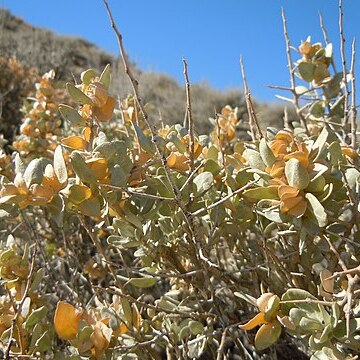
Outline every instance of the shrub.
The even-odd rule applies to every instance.
[[[1,75],[0,88],[0,130],[2,134],[4,134],[6,139],[12,140],[16,133],[17,127],[21,120],[21,109],[24,99],[25,98],[32,95],[33,84],[37,79],[37,73],[35,69],[22,66],[15,58],[10,58],[0,57],[0,71]]]
[[[81,85],[65,85],[73,103],[59,105],[59,110],[67,125],[63,130],[55,113],[56,99],[48,99],[51,109],[49,117],[35,116],[26,135],[32,141],[38,141],[37,132],[44,124],[53,134],[51,145],[43,148],[44,154],[33,156],[26,147],[13,156],[13,168],[2,174],[0,196],[1,236],[0,269],[2,296],[0,300],[0,340],[4,358],[27,356],[76,359],[93,358],[224,358],[227,352],[245,357],[263,351],[272,356],[268,349],[279,341],[292,341],[315,359],[344,359],[359,353],[359,172],[356,131],[356,105],[343,94],[350,86],[354,92],[354,74],[333,73],[330,66],[333,59],[330,45],[312,44],[309,38],[299,46],[300,57],[294,69],[289,55],[290,74],[298,76],[304,84],[290,89],[300,120],[292,122],[292,128],[260,130],[259,126],[250,126],[252,141],[238,140],[235,130],[239,120],[237,110],[227,105],[214,117],[211,135],[199,135],[194,132],[189,85],[187,77],[186,127],[178,125],[154,127],[141,100],[137,83],[130,74],[135,93],[118,104],[110,93],[110,66],[106,67],[99,77],[92,68],[81,73]],[[250,122],[256,122],[248,96]],[[47,75],[43,80],[49,86]]]

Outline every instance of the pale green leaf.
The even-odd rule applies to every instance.
[[[107,64],[102,73],[100,76],[100,83],[101,83],[107,88],[109,88],[111,80],[110,65],[111,64]]]
[[[213,184],[214,180],[213,174],[210,172],[206,171],[198,175],[194,178],[194,184],[196,185],[198,194],[199,193],[202,193],[207,190],[210,189]]]
[[[94,79],[96,75],[94,70],[93,69],[89,69],[84,71],[81,73],[81,80],[84,84],[89,85],[92,79]]]
[[[92,100],[79,89],[77,87],[70,83],[67,83],[66,86],[67,91],[71,98],[76,102],[82,104],[87,104],[92,105]]]
[[[60,183],[62,184],[66,183],[68,178],[67,174],[67,170],[65,162],[63,155],[62,149],[60,145],[58,145],[55,150],[54,155],[54,171]]]
[[[85,126],[85,119],[79,114],[77,110],[76,110],[70,106],[64,104],[60,104],[59,106],[59,110],[64,119],[70,122],[71,126],[76,127],[81,127]]]
[[[298,159],[294,158],[292,158],[286,162],[285,169],[285,174],[289,185],[294,187],[300,190],[305,189],[308,185],[310,181],[308,172]]]
[[[305,196],[305,197],[308,201],[309,208],[312,213],[314,216],[317,223],[319,227],[323,227],[327,225],[327,215],[324,208],[317,198],[312,194],[308,192]]]
[[[153,277],[144,277],[140,278],[131,278],[127,283],[139,288],[147,288],[151,287],[155,285],[157,281],[157,279]]]
[[[96,175],[86,163],[84,159],[80,153],[76,151],[73,151],[71,155],[71,163],[74,170],[81,180],[87,183],[96,183],[97,179]]]

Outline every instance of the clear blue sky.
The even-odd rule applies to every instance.
[[[318,10],[322,12],[329,35],[336,49],[335,57],[340,67],[338,47],[339,43],[338,26],[338,0],[219,0],[108,0],[119,28],[123,35],[125,46],[130,56],[142,69],[165,72],[176,78],[179,82],[183,82],[182,65],[182,55],[188,60],[190,82],[207,82],[214,87],[224,89],[242,86],[239,63],[239,56],[243,56],[247,72],[248,80],[253,95],[260,100],[274,100],[275,91],[265,87],[266,84],[289,85],[281,17],[281,5],[287,14],[289,32],[293,45],[297,45],[310,34],[315,42],[323,40],[319,24]],[[8,9],[31,24],[47,28],[60,34],[81,36],[114,54],[118,54],[117,43],[109,23],[102,0],[0,0],[0,6]],[[360,0],[344,0],[345,20],[345,31],[348,49],[354,36],[360,41],[359,17],[360,13]]]

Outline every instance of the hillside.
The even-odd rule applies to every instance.
[[[116,57],[102,50],[93,44],[81,38],[58,35],[46,29],[38,28],[26,23],[20,18],[13,15],[5,9],[0,9],[0,54],[5,57],[15,57],[21,63],[27,66],[34,67],[42,74],[50,69],[54,69],[59,80],[72,80],[74,76],[78,77],[84,68],[93,68],[99,70],[109,63],[113,65],[113,92],[121,97],[125,97],[131,91],[129,82],[125,75],[121,64]],[[160,112],[164,123],[183,122],[185,107],[185,99],[184,86],[166,74],[141,71],[134,63],[135,72],[139,81],[142,96],[145,102],[151,102],[154,118],[158,120]],[[192,101],[193,115],[196,122],[198,131],[207,131],[209,126],[208,117],[213,115],[214,108],[219,109],[226,104],[240,107],[240,117],[247,118],[243,95],[240,89],[236,89],[224,92],[214,89],[205,84],[192,84]],[[283,110],[281,106],[260,105],[257,106],[260,123],[264,126],[270,124],[280,124]]]

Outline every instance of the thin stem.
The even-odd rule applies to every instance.
[[[299,96],[296,91],[295,70],[294,66],[293,65],[291,53],[291,46],[287,28],[287,23],[284,10],[282,7],[282,12],[283,30],[285,39],[287,56],[288,66],[290,77],[291,91],[293,94],[293,102],[295,106],[298,116],[305,131],[307,135],[309,135],[309,131],[308,129],[306,120],[299,107]]]
[[[188,67],[187,62],[184,58],[182,59],[184,67],[183,72],[185,80],[186,99],[187,107],[187,121],[189,132],[189,143],[188,148],[189,146],[190,168],[190,174],[194,173],[195,163],[195,145],[194,126],[194,122],[192,114],[191,97],[191,89],[188,72]],[[194,194],[193,193],[193,178],[191,177],[189,181],[189,186],[190,200],[188,204],[189,208],[191,205]]]
[[[242,57],[240,57],[240,62],[243,81],[247,108],[249,119],[249,123],[252,140],[254,141],[258,138],[262,138],[263,137],[257,120],[252,101],[250,91],[248,85],[246,76],[245,69]]]
[[[329,40],[327,30],[324,24],[323,19],[322,13],[319,11],[320,28],[321,28],[323,35],[326,46],[327,45],[330,43]],[[336,66],[334,60],[332,56],[331,63],[331,64],[336,75],[337,71]]]
[[[155,195],[132,190],[131,189],[117,186],[108,184],[101,184],[101,186],[112,189],[117,190],[123,191],[129,194],[134,196],[146,198],[154,200],[173,201],[175,201],[175,198],[165,197]]]
[[[123,43],[122,35],[117,27],[107,1],[103,0],[107,13],[109,17],[110,23],[116,35],[120,52],[121,58],[124,66],[125,72],[129,78],[132,85],[135,100],[140,110],[140,112],[146,124],[150,131],[151,135],[151,140],[155,147],[157,152],[160,157],[167,177],[172,187],[174,194],[178,201],[180,201],[179,190],[176,184],[173,180],[168,166],[166,158],[162,152],[161,148],[156,140],[156,128],[154,125],[150,124],[149,117],[139,94],[139,84],[132,71],[129,63]]]
[[[214,208],[215,208],[226,201],[230,199],[236,195],[244,191],[256,183],[259,180],[253,180],[242,187],[236,190],[232,193],[228,195],[209,206],[205,209],[200,209],[196,211],[191,214],[192,216],[196,216],[201,214]]]
[[[190,142],[190,169],[192,173],[194,170],[194,155],[195,151],[194,130],[194,123],[192,115],[191,98],[191,90],[189,78],[188,73],[188,68],[187,61],[183,58],[184,69],[183,71],[185,79],[186,85],[186,89],[187,109],[187,113],[189,130]]]
[[[340,49],[342,65],[343,77],[343,82],[345,87],[344,108],[344,114],[343,125],[345,129],[347,127],[348,119],[348,102],[349,90],[347,80],[347,69],[346,65],[345,46],[345,39],[343,27],[343,0],[339,0],[339,23],[340,45]]]
[[[24,303],[28,295],[30,289],[32,277],[34,273],[36,254],[37,256],[37,250],[39,245],[36,238],[35,241],[35,247],[31,258],[31,262],[29,272],[26,281],[26,283],[23,295],[17,308],[14,316],[12,320],[9,337],[9,340],[5,351],[4,358],[9,360],[10,356],[10,352],[13,341],[13,335],[15,326],[18,326],[19,332],[19,337],[20,343],[22,336],[20,332],[22,325],[18,323],[18,319],[21,314]],[[24,351],[22,344],[19,344],[20,348],[22,353]],[[24,216],[24,219],[28,226],[31,227],[26,218]]]
[[[356,150],[357,146],[356,142],[357,122],[357,116],[356,95],[356,89],[355,68],[356,43],[354,38],[353,40],[352,45],[352,46],[351,69],[350,67],[351,83],[351,105],[350,109],[351,111],[350,115],[351,115],[350,121],[351,131],[351,145],[354,150]]]

